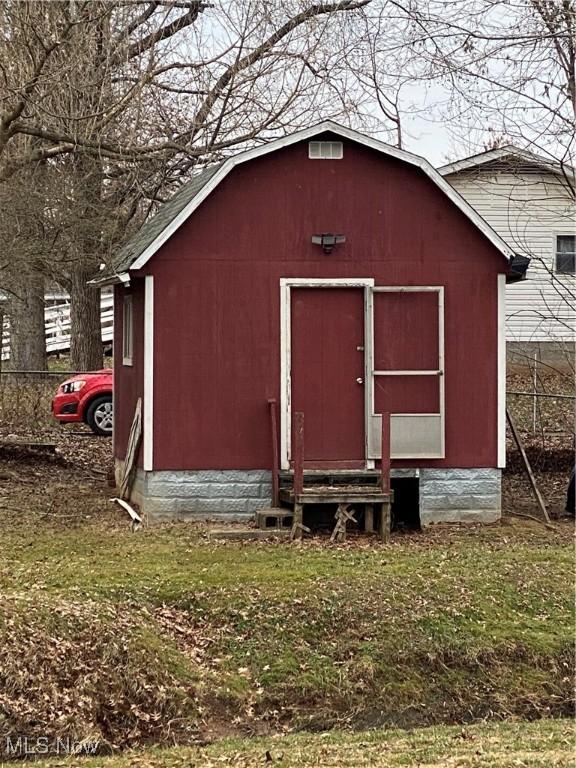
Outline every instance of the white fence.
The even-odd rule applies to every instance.
[[[46,351],[50,353],[67,351],[70,347],[70,334],[71,330],[70,313],[70,301],[68,296],[64,294],[52,294],[46,296],[45,319]],[[111,342],[113,338],[113,295],[111,291],[102,292],[101,299],[101,331],[103,343]],[[2,360],[10,359],[10,326],[9,317],[4,318],[2,341]]]

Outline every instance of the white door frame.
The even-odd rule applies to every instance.
[[[364,382],[368,381],[371,340],[368,331],[372,324],[368,315],[370,310],[369,289],[374,286],[374,278],[280,278],[280,285],[280,395],[280,468],[286,470],[290,468],[291,435],[291,288],[364,288]],[[365,445],[366,443],[367,427],[371,401],[369,399],[368,387],[365,386]]]
[[[280,468],[286,470],[290,468],[291,433],[291,288],[364,288],[364,368],[365,426],[364,430],[365,446],[365,465],[368,470],[375,468],[375,459],[380,458],[381,416],[374,413],[374,380],[375,376],[398,375],[438,376],[439,384],[439,414],[391,414],[392,430],[401,429],[403,423],[414,424],[418,418],[435,422],[440,441],[439,448],[420,452],[395,453],[392,445],[393,458],[411,459],[440,458],[445,457],[445,419],[444,286],[375,286],[374,278],[280,278],[280,351],[281,355],[280,366]],[[438,350],[439,354],[438,369],[426,370],[378,371],[374,369],[374,296],[376,292],[399,293],[436,293],[438,298]]]
[[[381,376],[434,376],[438,378],[439,394],[439,414],[401,413],[391,414],[391,457],[395,459],[437,459],[445,457],[445,381],[444,286],[374,286],[368,292],[369,309],[367,315],[369,324],[366,335],[369,340],[367,347],[367,373],[365,378],[367,403],[366,444],[367,466],[373,469],[375,460],[381,457],[381,415],[375,413],[374,406],[375,378]],[[438,368],[431,370],[375,370],[374,365],[374,312],[373,301],[375,293],[437,293],[438,327]],[[436,434],[438,438],[437,447],[416,451],[412,448],[403,451],[397,444],[405,442],[400,438],[403,432],[409,431],[415,426],[422,436],[426,432]],[[426,425],[422,433],[422,421]]]

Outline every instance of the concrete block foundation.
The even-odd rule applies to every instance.
[[[245,521],[253,519],[255,511],[271,505],[271,473],[267,470],[194,470],[145,472],[138,469],[131,498],[150,521],[187,520],[208,520]],[[489,523],[497,521],[501,515],[501,470],[492,468],[480,469],[422,469],[392,470],[392,477],[419,477],[420,521],[422,526],[443,522],[466,523]],[[116,460],[116,480],[121,476],[123,462]]]
[[[181,519],[243,521],[252,519],[256,510],[271,504],[271,472],[267,470],[204,470],[156,471],[148,472],[138,469],[131,497],[149,521],[158,522]],[[116,461],[116,479],[121,476],[123,462]]]
[[[420,522],[423,527],[438,522],[492,523],[501,518],[501,470],[493,468],[480,469],[421,469],[419,475],[420,513]]]

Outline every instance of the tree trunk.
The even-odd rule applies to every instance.
[[[71,339],[70,346],[71,368],[77,371],[88,371],[102,369],[103,361],[103,350],[101,336],[100,301],[100,288],[87,284],[89,279],[94,277],[94,269],[85,269],[78,265],[74,270],[71,276],[70,298],[71,302]]]
[[[18,370],[46,370],[46,348],[44,314],[44,281],[41,275],[35,274],[25,274],[23,279],[15,290],[15,294],[10,300],[10,358],[11,368]]]

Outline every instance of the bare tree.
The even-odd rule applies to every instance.
[[[334,74],[345,70],[344,51],[332,22],[341,14],[358,11],[372,0],[341,0],[327,4],[292,0],[283,3],[247,0],[231,4],[204,3],[199,0],[109,2],[72,0],[65,2],[21,2],[6,0],[0,8],[0,179],[5,184],[27,167],[43,161],[67,192],[63,210],[73,211],[73,225],[63,215],[55,216],[57,228],[66,234],[50,267],[58,267],[60,281],[70,289],[73,311],[72,366],[83,369],[97,367],[101,360],[97,290],[86,286],[87,279],[117,246],[132,218],[143,214],[199,165],[219,158],[238,148],[303,125],[320,116],[342,116],[351,111],[351,102],[334,98]]]
[[[407,41],[420,58],[422,76],[438,78],[448,98],[437,112],[438,119],[445,120],[459,142],[472,140],[479,147],[496,135],[527,149],[532,149],[563,165],[574,166],[574,131],[576,112],[576,3],[572,0],[518,0],[512,4],[504,0],[458,0],[449,4],[436,0],[415,0],[411,3],[394,0],[393,4],[410,23]]]
[[[44,327],[44,298],[45,272],[43,267],[48,256],[45,235],[46,168],[42,162],[24,170],[8,184],[0,185],[0,203],[2,210],[0,221],[0,237],[3,244],[3,254],[0,264],[1,288],[5,299],[3,308],[10,324],[10,354],[12,367],[21,370],[43,370],[46,365],[46,357]]]

